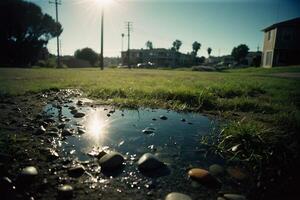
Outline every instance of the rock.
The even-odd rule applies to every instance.
[[[243,171],[241,168],[237,167],[228,167],[227,170],[228,174],[232,177],[238,180],[242,180],[246,178],[247,176],[248,175],[244,172]]]
[[[42,149],[43,154],[47,155],[46,156],[48,161],[52,161],[58,159],[59,157],[58,153],[53,149],[49,148],[44,148],[46,149]]]
[[[74,177],[77,178],[81,176],[85,173],[85,170],[83,166],[81,165],[77,165],[79,166],[71,167],[68,171],[68,173],[70,177]]]
[[[58,188],[58,197],[62,199],[65,198],[71,198],[73,195],[73,187],[69,185],[63,185],[59,187]]]
[[[76,105],[81,106],[83,105],[83,102],[80,100],[78,100],[76,104]]]
[[[224,198],[227,200],[246,200],[246,197],[242,195],[236,194],[224,194]]]
[[[86,132],[86,130],[84,128],[80,127],[78,127],[78,134],[85,134]]]
[[[62,132],[62,136],[69,136],[73,135],[72,131],[71,130],[67,128],[66,130],[65,128]]]
[[[23,168],[20,174],[19,173],[18,182],[22,184],[31,183],[34,181],[38,174],[38,173],[37,169],[33,166],[30,166]]]
[[[70,113],[74,115],[78,112],[76,109],[73,109],[73,111],[72,109]]]
[[[150,153],[146,153],[142,156],[141,156],[137,163],[138,165],[139,170],[144,171],[148,171],[155,170],[164,166],[166,165],[157,158],[157,157]]]
[[[44,126],[40,126],[38,130],[37,128],[36,135],[40,135],[45,133],[46,132],[46,128],[45,130]]]
[[[210,166],[209,169],[210,173],[215,176],[215,175],[219,175],[224,173],[224,168],[221,166],[217,164],[214,164]]]
[[[85,114],[83,113],[78,112],[73,115],[75,118],[81,118],[85,116]]]
[[[143,128],[142,133],[146,134],[150,134],[154,133],[154,130],[156,129],[149,127],[148,127],[144,129]]]
[[[181,121],[184,122],[187,120],[183,118],[182,117]]]
[[[38,175],[38,173],[37,169],[33,166],[29,166],[24,168],[23,168],[21,172],[21,175],[24,176],[34,176],[34,177]]]
[[[111,152],[107,154],[103,155],[99,161],[101,167],[105,170],[113,170],[118,168],[122,166],[124,161],[124,156],[117,152]]]
[[[106,155],[106,152],[97,150],[98,149],[93,149],[92,151],[87,154],[90,156],[95,157],[99,159],[105,155]]]
[[[156,118],[152,118],[153,122],[154,121],[158,120]]]
[[[198,182],[207,187],[212,188],[219,188],[221,185],[221,183],[206,170],[199,168],[194,168],[190,170],[189,170],[188,174],[191,179]]]
[[[108,113],[107,116],[108,117],[112,116]]]
[[[160,117],[161,120],[167,120],[168,118],[166,116],[162,115]]]
[[[112,114],[116,111],[114,110],[110,110],[109,113]]]
[[[180,193],[175,192],[171,192],[173,193],[169,193],[166,197],[165,200],[192,200],[190,196]]]
[[[61,123],[57,126],[59,129],[63,129],[66,125],[67,124]]]

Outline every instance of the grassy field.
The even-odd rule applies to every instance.
[[[11,95],[21,95],[30,92],[39,92],[50,89],[73,88],[81,89],[88,97],[96,99],[103,103],[113,104],[130,107],[145,106],[169,108],[177,110],[186,110],[210,113],[232,121],[223,129],[221,136],[217,138],[218,143],[214,145],[222,154],[239,160],[259,162],[270,160],[275,151],[282,149],[281,153],[276,155],[279,160],[284,157],[291,157],[280,154],[287,152],[297,152],[299,148],[299,136],[295,133],[299,130],[300,118],[299,112],[300,102],[300,79],[273,76],[284,73],[300,73],[300,67],[280,67],[272,69],[253,68],[229,70],[220,72],[196,72],[185,69],[175,70],[119,69],[107,69],[103,71],[94,68],[82,69],[0,69],[0,96]],[[227,150],[235,145],[239,145],[239,151],[235,152]]]

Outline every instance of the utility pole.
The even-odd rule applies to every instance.
[[[58,33],[58,5],[61,5],[61,0],[56,0],[53,2],[54,1],[49,1],[49,4],[55,4],[56,14],[57,31]],[[59,40],[59,35],[57,35],[57,66],[59,69],[60,65],[60,55]]]
[[[103,46],[104,31],[104,9],[102,5],[101,18],[101,44],[100,59],[100,67],[102,71],[104,68],[104,59],[103,52],[103,48],[104,44]]]
[[[124,41],[123,43],[125,34],[123,32],[121,35],[122,39],[121,49],[121,53],[123,52],[123,48],[124,44],[123,46]]]
[[[128,49],[127,54],[128,62],[128,66],[129,70],[131,68],[130,59],[130,34],[132,30],[132,22],[128,22],[130,21],[126,22],[126,27],[128,34]]]

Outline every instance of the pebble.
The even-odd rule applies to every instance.
[[[73,135],[71,130],[67,128],[68,129],[64,129],[62,132],[62,136],[69,136]]]
[[[192,200],[191,197],[185,194],[175,192],[171,192],[173,193],[169,193],[166,197],[165,200]]]
[[[85,114],[83,113],[78,112],[74,114],[74,117],[77,118],[81,118],[85,116]]]
[[[124,156],[117,152],[111,152],[107,154],[106,154],[100,158],[99,162],[101,167],[105,170],[113,170],[118,168],[122,166],[124,161]]]
[[[149,127],[148,127],[144,129],[143,128],[142,133],[146,134],[150,134],[154,133],[154,130],[156,129]]]
[[[242,195],[236,194],[224,194],[224,198],[227,200],[246,200],[246,197]]]
[[[188,174],[191,179],[200,183],[205,186],[209,187],[210,188],[219,188],[221,185],[221,183],[206,170],[199,168],[194,168],[190,170],[189,170]]]
[[[78,178],[78,177],[82,176],[85,172],[85,170],[83,166],[82,165],[78,165],[78,166],[71,167],[68,171],[69,176],[72,177]]]
[[[219,175],[224,173],[224,168],[221,166],[217,164],[212,164],[214,165],[209,166],[209,172],[213,175]]]
[[[39,135],[44,134],[46,132],[46,128],[45,130],[44,126],[40,126],[38,130],[37,128],[36,134]]]
[[[165,164],[158,159],[157,157],[150,153],[146,153],[142,156],[141,156],[137,163],[138,165],[139,170],[144,171],[148,171],[155,170],[159,168],[164,166]]]
[[[78,127],[78,134],[85,134],[86,132],[86,130],[84,128]]]
[[[58,196],[61,198],[71,198],[73,195],[73,187],[69,185],[63,185],[59,187],[58,188]]]
[[[166,116],[162,115],[160,117],[161,120],[167,120],[168,118]]]
[[[53,149],[49,148],[47,148],[46,147],[45,152],[47,156],[47,160],[50,161],[52,161],[58,159],[59,157],[58,153]]]
[[[29,166],[24,168],[23,168],[18,178],[18,182],[23,184],[32,183],[36,177],[37,177],[38,173],[37,169],[33,166]]]
[[[182,117],[181,121],[184,122],[187,120],[183,118]]]
[[[78,100],[76,104],[79,106],[82,106],[83,104],[84,103],[80,100]]]

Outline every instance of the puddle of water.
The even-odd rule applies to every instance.
[[[203,135],[209,134],[216,125],[216,121],[200,114],[194,113],[182,113],[161,109],[118,110],[115,110],[109,107],[76,107],[77,110],[86,114],[84,118],[73,118],[70,107],[75,105],[67,103],[68,107],[62,107],[61,111],[61,115],[67,117],[66,127],[76,130],[81,126],[87,132],[81,135],[71,136],[61,143],[65,152],[73,154],[83,161],[91,158],[86,154],[96,147],[102,149],[107,148],[129,155],[140,155],[147,152],[155,153],[160,157],[168,161],[175,157],[183,162],[187,161],[191,163],[199,161],[200,139]],[[58,120],[60,111],[54,105],[50,104],[45,107],[45,111],[49,114],[51,114]],[[160,116],[167,116],[167,120],[160,119]],[[142,130],[148,130],[145,134]],[[109,111],[115,111],[112,113]]]
[[[200,114],[194,113],[180,113],[162,109],[114,110],[113,108],[105,106],[93,107],[84,105],[79,107],[74,103],[70,103],[60,107],[53,104],[48,104],[44,110],[48,115],[52,115],[55,120],[64,122],[67,128],[77,130],[79,126],[85,129],[86,133],[79,135],[67,136],[65,140],[56,139],[54,145],[58,146],[65,157],[69,157],[83,161],[94,159],[87,154],[96,148],[103,149],[107,151],[112,150],[122,153],[126,158],[126,165],[119,177],[127,183],[133,185],[142,181],[149,181],[148,177],[143,176],[137,169],[135,164],[139,157],[145,153],[149,152],[154,154],[165,163],[169,165],[172,175],[163,177],[163,189],[169,188],[174,191],[174,187],[179,188],[182,192],[186,191],[191,194],[191,183],[186,180],[186,169],[191,166],[196,167],[207,168],[214,163],[223,164],[223,161],[215,157],[205,157],[206,150],[201,147],[200,142],[201,136],[208,134],[218,125],[217,121]],[[73,106],[79,111],[86,114],[83,118],[74,118],[70,108]],[[166,120],[160,119],[160,116],[167,116]],[[196,196],[200,192],[194,191]],[[104,181],[102,179],[97,182]]]

